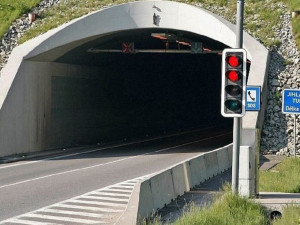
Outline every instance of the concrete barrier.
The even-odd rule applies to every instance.
[[[185,192],[190,190],[191,186],[191,174],[190,167],[188,162],[184,162],[184,163],[178,165],[172,168],[172,175],[173,181],[172,179],[174,186],[174,190],[175,198],[179,196],[184,194]]]
[[[206,179],[212,178],[214,176],[218,174],[219,170],[219,165],[218,163],[217,152],[215,151],[207,153],[202,157],[204,157],[206,170]],[[221,150],[225,152],[226,152],[226,149]]]
[[[191,177],[192,182],[191,183],[191,187],[193,187],[203,182],[207,179],[207,174],[206,170],[205,161],[204,157],[202,155],[198,157],[190,160],[189,163],[190,167]]]
[[[186,160],[162,171],[152,176],[141,183],[140,188],[137,212],[138,223],[144,218],[148,217],[156,211],[172,201],[180,195],[184,194],[185,192],[218,174],[230,168],[231,168],[232,156],[232,144],[226,146],[207,153],[201,154],[188,160]]]
[[[170,168],[162,173],[160,173],[150,179],[150,183],[151,193],[153,201],[154,210],[164,207],[165,204],[171,202],[172,199],[175,199],[175,193],[173,181],[173,176]]]

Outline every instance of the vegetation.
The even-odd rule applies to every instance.
[[[19,42],[22,43],[34,37],[71,20],[96,10],[108,4],[118,4],[130,1],[132,0],[62,0],[60,4],[51,8],[41,15],[39,20],[36,21],[36,25],[32,28],[30,32],[26,32],[24,37]],[[277,45],[277,47],[280,43],[274,36],[274,31],[279,25],[280,16],[284,10],[279,0],[267,0],[267,4],[265,0],[247,0],[245,3],[245,29],[255,37],[260,39],[266,46]],[[0,7],[0,38],[9,27],[12,21],[18,18],[19,16],[28,11],[37,4],[41,0],[19,0],[15,1],[7,0],[1,0]],[[213,6],[219,6],[225,9],[214,13],[218,13],[235,24],[236,0],[190,0],[190,4],[197,3],[201,4],[205,8],[209,8]],[[293,19],[293,26],[298,46],[300,46],[300,16]],[[285,3],[289,5],[290,11],[299,10],[299,0],[281,0]]]
[[[230,225],[234,224],[239,225],[264,225],[268,224],[268,219],[266,215],[262,206],[251,201],[250,200],[231,193],[231,185],[224,185],[225,194],[216,196],[215,201],[211,206],[198,207],[194,204],[191,204],[188,211],[184,213],[182,217],[173,223],[175,225]],[[152,222],[146,224],[157,225],[162,224],[159,219],[155,218],[156,219]]]
[[[4,34],[9,28],[10,24],[18,18],[23,14],[27,12],[32,8],[36,6],[41,0],[18,0],[14,1],[10,0],[1,0],[0,3],[0,36],[1,38]]]
[[[300,223],[300,206],[289,206],[284,210],[282,218],[278,218],[274,221],[273,225],[299,225]]]
[[[285,158],[284,160],[273,169],[268,171],[261,171],[259,177],[259,190],[262,191],[283,192],[292,193],[300,193],[300,158]]]
[[[295,37],[296,42],[299,50],[300,52],[300,15],[298,15],[298,16],[292,19],[292,24],[293,30]],[[288,3],[290,11],[292,12],[295,11],[300,11],[300,0],[284,0],[284,2]]]
[[[193,206],[189,212],[184,214],[185,215],[173,224],[178,225],[198,225],[202,224],[209,225],[230,225],[234,224],[253,225],[262,225],[267,224],[268,220],[264,214],[264,209],[260,205],[250,201],[248,199],[237,196],[230,193],[226,193],[222,198],[214,202],[213,206],[206,208],[194,207]]]

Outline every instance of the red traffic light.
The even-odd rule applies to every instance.
[[[232,67],[236,67],[240,65],[241,63],[240,57],[233,55],[229,55],[227,58],[227,60],[228,64]]]
[[[231,70],[227,72],[227,76],[229,80],[233,82],[238,82],[236,81],[240,80],[241,77],[239,72],[234,70]]]

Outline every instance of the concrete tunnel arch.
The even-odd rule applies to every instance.
[[[5,68],[1,71],[0,84],[0,156],[10,155],[18,153],[44,150],[47,146],[47,127],[49,123],[46,116],[51,110],[49,105],[52,98],[44,90],[51,85],[50,77],[54,74],[64,73],[79,76],[83,73],[90,77],[95,72],[94,68],[57,63],[56,60],[75,48],[110,34],[123,31],[143,29],[159,29],[180,30],[200,35],[222,43],[227,46],[234,47],[236,40],[234,25],[220,17],[210,12],[200,8],[182,3],[167,1],[140,1],[115,6],[95,12],[74,20],[35,38],[21,45],[14,49]],[[266,86],[266,77],[269,55],[267,49],[247,33],[244,33],[244,47],[248,54],[248,59],[252,62],[247,85],[258,85],[262,87],[264,93]],[[261,112],[247,112],[243,120],[243,134],[249,138],[242,140],[243,145],[255,146],[256,141],[256,130],[262,127],[264,105]],[[154,12],[160,20],[157,24],[153,24],[153,16]],[[267,97],[263,94],[262,98]]]

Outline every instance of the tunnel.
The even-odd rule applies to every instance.
[[[165,1],[144,1],[123,4],[103,9],[81,17],[47,32],[15,48],[1,73],[0,84],[0,156],[76,146],[144,138],[150,136],[159,136],[167,134],[200,129],[205,127],[224,128],[232,129],[232,119],[222,117],[220,111],[221,99],[221,53],[226,48],[235,47],[235,26],[227,21],[206,10],[182,3]],[[249,62],[248,67],[248,84],[264,84],[266,68],[261,59],[267,59],[268,51],[252,37],[245,33],[244,47]],[[262,122],[258,118],[258,113],[246,114],[243,123],[250,144],[256,143],[255,128]]]
[[[225,46],[223,44],[202,36],[187,32],[176,30],[148,29],[139,29],[119,32],[95,39],[66,53],[57,59],[56,63],[79,65],[98,68],[93,77],[83,76],[79,77],[73,76],[51,76],[52,91],[50,134],[49,147],[53,148],[65,145],[70,146],[86,144],[92,144],[125,139],[142,138],[148,135],[154,136],[208,127],[227,126],[232,127],[231,119],[223,119],[220,115],[221,55],[217,51],[221,51]],[[203,43],[207,52],[200,54],[191,54],[189,42]],[[123,53],[123,43],[132,43],[136,52]],[[160,38],[154,37],[155,34],[161,34]],[[161,36],[173,37],[169,40]],[[179,43],[178,39],[187,41]],[[168,50],[164,53],[154,52]],[[209,52],[216,49],[215,53]],[[178,53],[169,53],[173,51]]]

